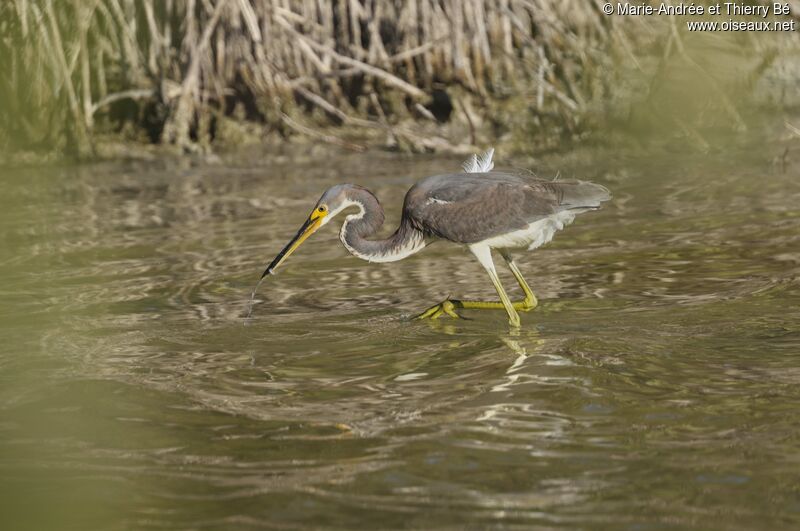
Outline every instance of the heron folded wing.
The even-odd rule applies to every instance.
[[[531,188],[524,180],[510,174],[490,173],[476,174],[439,175],[422,181],[407,196],[405,208],[407,216],[414,222],[418,229],[428,234],[465,244],[474,243],[524,228],[534,221],[555,213],[558,205],[556,194],[552,190]]]

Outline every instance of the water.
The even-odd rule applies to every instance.
[[[517,257],[541,304],[510,329],[504,312],[463,312],[470,320],[413,321],[408,317],[447,297],[479,298],[494,295],[490,281],[473,258],[461,249],[441,242],[398,264],[368,264],[346,254],[332,223],[314,236],[260,287],[251,319],[243,326],[251,288],[266,265],[296,231],[325,187],[340,182],[357,182],[374,190],[388,210],[388,225],[396,224],[404,191],[419,177],[459,168],[459,157],[363,154],[330,158],[229,157],[224,164],[111,163],[65,168],[4,170],[0,203],[4,252],[0,261],[0,512],[6,529],[240,529],[324,527],[441,528],[788,529],[800,525],[800,245],[797,164],[785,169],[771,161],[783,148],[747,150],[747,146],[704,155],[622,156],[617,153],[553,156],[534,165],[544,175],[579,176],[611,187],[616,199],[600,212],[582,215],[547,247]],[[497,155],[497,168],[531,164]],[[500,265],[506,288],[518,295],[511,275]]]

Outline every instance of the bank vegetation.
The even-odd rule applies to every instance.
[[[184,152],[208,149],[216,143],[301,137],[358,150],[374,144],[409,150],[470,150],[474,145],[511,138],[545,146],[580,136],[622,105],[629,117],[631,93],[647,100],[671,78],[668,61],[677,56],[686,79],[704,79],[708,96],[733,125],[745,126],[735,98],[711,67],[692,57],[674,18],[604,16],[599,2],[580,0],[5,0],[0,6],[0,144],[7,149],[53,149],[82,156],[93,155],[99,137],[112,134],[125,139],[167,145]],[[767,47],[752,46],[745,79],[761,75],[777,55]]]

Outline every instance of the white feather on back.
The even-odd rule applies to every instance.
[[[462,167],[466,173],[483,173],[491,171],[494,166],[493,160],[494,148],[490,148],[480,155],[472,154],[462,165]]]

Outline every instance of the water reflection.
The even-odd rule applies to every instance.
[[[800,504],[790,489],[799,376],[794,359],[800,343],[798,231],[797,180],[758,160],[625,161],[608,166],[557,159],[562,171],[612,186],[616,201],[603,211],[583,217],[546,247],[518,258],[542,305],[523,316],[523,329],[509,328],[502,312],[464,312],[470,320],[411,321],[410,315],[449,295],[477,299],[493,292],[479,265],[463,250],[442,243],[398,264],[366,264],[346,254],[333,228],[321,230],[281,273],[260,288],[250,326],[242,326],[249,292],[263,265],[290,236],[322,189],[364,175],[388,209],[387,227],[397,222],[402,195],[416,178],[456,166],[459,160],[378,156],[343,158],[328,165],[279,163],[218,166],[117,164],[54,170],[22,170],[9,177],[2,214],[9,257],[1,258],[5,352],[0,354],[0,469],[5,499],[22,508],[26,499],[53,508],[48,519],[130,527],[249,527],[307,525],[324,521],[339,527],[529,526],[692,525],[701,522],[752,528],[792,518]],[[46,479],[56,494],[31,487]]]

